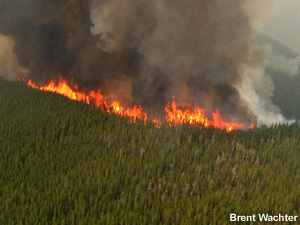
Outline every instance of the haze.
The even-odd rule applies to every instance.
[[[300,0],[273,0],[277,3],[269,15],[262,30],[269,35],[275,39],[281,42],[288,47],[300,54]]]

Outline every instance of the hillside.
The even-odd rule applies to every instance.
[[[257,32],[254,37],[256,37],[254,38],[260,42],[260,43],[264,43],[268,44],[272,46],[274,52],[278,54],[281,54],[288,58],[294,58],[298,56],[299,56],[296,52],[286,46],[282,43],[274,39],[268,35],[262,32]]]
[[[182,127],[157,129],[150,124],[130,124],[127,119],[105,113],[94,107],[70,100],[58,95],[31,89],[18,82],[0,81],[0,224],[206,224],[229,224],[229,213],[244,214],[262,213],[299,215],[300,181],[300,130],[298,125],[277,125],[273,127],[227,133],[212,128],[205,130],[187,125]]]
[[[298,74],[291,75],[288,71],[292,65],[280,65],[287,68],[282,68],[281,67],[282,71],[276,71],[278,70],[271,67],[275,65],[268,65],[266,68],[266,72],[271,75],[274,85],[273,102],[280,107],[282,113],[285,117],[295,119],[300,119],[300,104],[299,106],[300,98],[300,67]],[[256,33],[255,37],[260,43],[267,44],[272,46],[272,51],[271,58],[280,57],[288,62],[290,62],[300,56],[298,54],[281,43],[275,40],[269,36],[263,33]],[[296,60],[299,61],[299,59]]]

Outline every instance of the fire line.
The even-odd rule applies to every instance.
[[[97,107],[107,111],[109,113],[114,113],[123,116],[129,117],[131,122],[135,123],[138,120],[142,120],[145,124],[148,120],[148,116],[143,110],[142,106],[138,105],[131,108],[126,108],[121,106],[120,102],[116,100],[109,104],[108,102],[104,100],[103,96],[100,89],[96,93],[95,91],[91,91],[87,93],[80,91],[77,85],[72,84],[72,89],[67,82],[61,75],[58,81],[52,80],[48,85],[40,86],[36,85],[31,79],[27,80],[19,76],[18,81],[26,83],[30,87],[44,91],[53,92],[64,96],[70,99],[83,102],[87,104],[93,104]],[[201,125],[207,128],[212,126],[229,132],[233,131],[238,129],[245,128],[245,124],[233,123],[227,122],[223,120],[220,114],[218,109],[215,109],[212,120],[209,120],[205,115],[205,110],[199,107],[194,107],[194,110],[187,109],[183,110],[178,107],[174,98],[172,102],[169,102],[165,108],[166,115],[165,118],[169,126],[178,126],[184,124],[197,125]],[[161,128],[161,121],[156,118],[151,120],[157,128]],[[249,129],[253,129],[255,125],[253,121]]]

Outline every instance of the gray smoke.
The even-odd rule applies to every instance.
[[[300,56],[298,56],[293,58],[289,58],[283,55],[284,54],[279,54],[272,51],[271,56],[270,54],[268,66],[272,72],[283,74],[286,76],[292,77],[296,76],[300,74]]]
[[[252,8],[266,9],[265,5],[271,1],[254,1],[250,4],[245,0],[125,0],[67,0],[63,1],[53,0],[0,0],[0,33],[14,39],[14,50],[20,66],[30,71],[30,77],[36,82],[47,82],[60,74],[69,80],[71,71],[76,83],[82,88],[92,89],[101,88],[105,95],[111,98],[122,97],[125,104],[140,104],[149,112],[155,113],[163,110],[164,106],[175,96],[181,106],[197,104],[206,109],[210,116],[217,106],[227,120],[249,123],[253,119],[268,123],[284,121],[277,107],[273,105],[271,100],[273,89],[272,82],[264,72],[267,55],[264,47],[256,44],[252,37],[254,27],[263,13]],[[124,92],[119,90],[124,88],[129,95],[124,98]]]

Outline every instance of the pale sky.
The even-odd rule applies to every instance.
[[[275,39],[281,42],[298,53],[300,54],[300,0],[273,0],[277,2],[276,6],[272,10],[269,15],[262,30],[269,35]]]

